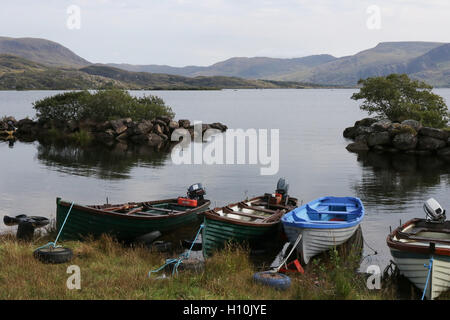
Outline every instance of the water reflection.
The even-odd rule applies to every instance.
[[[89,177],[93,177],[103,179],[126,179],[130,178],[130,172],[135,167],[162,167],[169,156],[170,152],[170,146],[157,149],[147,146],[128,145],[119,143],[112,147],[101,145],[92,145],[85,147],[56,143],[44,144],[40,143],[37,147],[37,160],[46,166],[59,172]]]
[[[354,186],[355,193],[368,204],[398,205],[400,210],[402,205],[408,202],[416,196],[425,197],[430,190],[439,186],[448,184],[450,181],[450,163],[444,161],[435,156],[420,156],[404,154],[392,154],[372,152],[359,154],[357,160],[363,166],[362,177]]]

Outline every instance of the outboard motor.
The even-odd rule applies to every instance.
[[[189,187],[187,192],[187,196],[189,199],[202,200],[205,198],[203,197],[206,193],[205,189],[204,188],[201,183],[196,183],[198,184],[194,184]]]
[[[286,205],[288,200],[288,194],[289,184],[287,184],[284,178],[280,178],[277,183],[277,187],[275,193],[276,194],[267,194],[269,198],[269,199],[268,203],[272,205],[279,205],[281,204]]]
[[[207,193],[201,183],[196,183],[198,184],[191,185],[188,189],[186,198],[180,197],[178,199],[178,204],[183,206],[196,207],[197,207],[198,203],[198,201],[203,201],[204,199],[204,195]]]
[[[276,193],[280,194],[284,197],[283,198],[287,196],[288,194],[289,184],[287,184],[284,178],[280,178],[278,181],[277,186]]]
[[[26,240],[31,241],[33,238],[35,229],[43,227],[49,224],[49,219],[44,217],[33,216],[27,217],[29,216],[21,214],[15,217],[4,216],[3,220],[6,226],[13,226],[18,225],[16,236],[17,239]]]
[[[430,198],[425,202],[423,207],[426,214],[426,216],[427,222],[438,223],[442,223],[446,220],[446,216],[445,211],[442,207],[434,198]]]

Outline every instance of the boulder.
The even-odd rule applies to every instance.
[[[356,127],[365,126],[363,127],[368,127],[372,125],[374,123],[378,121],[378,119],[372,118],[365,118],[355,122],[354,126]]]
[[[446,141],[449,137],[447,132],[446,131],[434,128],[426,127],[422,127],[419,131],[419,135],[426,136],[434,138],[439,139]]]
[[[178,123],[180,128],[183,128],[188,129],[190,126],[190,121],[188,120],[182,119],[184,120],[179,120]]]
[[[415,148],[417,144],[417,135],[410,133],[406,132],[404,133],[400,133],[394,136],[392,143],[394,147],[400,150],[407,151],[405,150],[410,150]]]
[[[366,143],[360,142],[352,142],[354,143],[350,143],[346,148],[348,151],[353,152],[362,152],[370,150]]]
[[[167,135],[163,134],[160,134],[162,135],[158,135],[165,141],[169,139]]]
[[[364,126],[360,126],[356,128],[356,136],[362,135],[366,135],[367,136],[373,132],[373,129],[370,127]]]
[[[148,145],[153,146],[159,146],[163,141],[163,139],[158,135],[154,133],[150,133],[149,135],[148,133]]]
[[[23,135],[21,136],[32,135],[36,135],[38,132],[38,128],[37,123],[30,119],[26,118],[21,120],[17,122],[17,135]],[[6,131],[7,127],[5,127]]]
[[[157,123],[153,126],[152,132],[153,130],[153,133],[160,135],[163,134],[163,130],[161,126],[161,124]]]
[[[418,121],[410,119],[409,119],[401,122],[402,125],[406,125],[411,127],[417,132],[422,128],[422,124]]]
[[[222,132],[226,131],[228,128],[227,126],[221,123],[217,122],[215,123],[213,123],[209,125],[210,127],[211,128],[220,130]]]
[[[179,123],[175,121],[170,121],[168,125],[169,129],[172,131],[178,128],[179,128]]]
[[[390,139],[390,134],[386,131],[382,131],[384,132],[375,132],[368,135],[367,140],[367,145],[370,147],[378,145],[385,145],[390,144],[391,140]]]
[[[123,120],[111,120],[110,123],[111,126],[114,131],[117,135],[119,135],[127,130],[128,128],[123,122]]]
[[[393,123],[391,127],[388,130],[388,131],[392,136],[401,133],[410,133],[414,135],[418,134],[417,133],[417,131],[412,127],[406,124],[397,123]]]
[[[436,150],[442,148],[446,146],[446,141],[427,136],[419,136],[418,140],[417,149],[422,150],[430,150],[428,151]]]
[[[152,129],[153,128],[153,124],[151,121],[147,120],[144,120],[137,124],[137,125],[135,129],[134,128],[134,133],[137,135],[145,135],[149,133]]]
[[[389,120],[381,120],[376,122],[375,122],[370,126],[374,132],[379,132],[388,131],[392,125],[392,122]]]
[[[162,121],[164,125],[165,123],[166,125],[169,124],[170,120],[171,122],[171,118],[167,116],[159,116],[155,118],[157,119],[156,120]]]
[[[203,134],[206,130],[210,129],[210,128],[209,124],[202,124],[202,132]]]
[[[360,142],[367,143],[367,140],[368,136],[364,135],[360,135],[356,137],[355,137],[354,141],[356,142]]]
[[[133,142],[137,144],[142,144],[148,142],[148,138],[149,139],[147,134],[137,134],[139,135],[134,135],[130,138],[132,142]]]
[[[351,139],[355,139],[356,135],[356,127],[348,127],[344,129],[343,133],[343,137],[346,138]]]

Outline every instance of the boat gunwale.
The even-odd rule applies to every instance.
[[[205,199],[203,204],[188,210],[177,213],[170,214],[157,216],[141,215],[128,215],[124,213],[120,213],[98,209],[92,207],[88,205],[82,205],[74,203],[73,205],[73,209],[76,209],[92,214],[102,215],[120,218],[124,218],[132,220],[153,220],[166,219],[188,215],[193,213],[198,214],[198,210],[201,210],[208,207],[211,203],[210,200]],[[176,202],[179,198],[173,198],[169,199],[157,200],[152,201],[134,202],[130,202],[121,204],[113,205],[112,206],[134,205],[145,204],[157,204],[171,202]],[[57,205],[66,207],[70,207],[72,203],[66,201],[61,199],[62,198],[57,198]]]
[[[365,208],[360,198],[356,197],[345,197],[325,196],[313,200],[299,207],[293,209],[285,214],[281,222],[285,225],[295,228],[302,229],[343,229],[353,227],[361,224],[365,216]],[[294,216],[291,221],[286,220],[288,215],[293,216],[298,212],[293,212],[298,210],[298,211],[306,209],[307,205],[313,202],[319,202],[323,200],[329,198],[347,198],[356,201],[361,207],[361,214],[353,220],[349,221],[339,221],[305,220],[295,220]],[[352,214],[350,213],[341,213],[337,212],[334,214],[339,215]]]
[[[281,220],[282,214],[279,213],[280,208],[273,210],[273,214],[263,218],[265,219],[269,218],[277,214],[280,214],[279,220],[271,221],[262,221],[260,222],[244,221],[232,218],[225,216],[220,216],[216,213],[217,211],[228,207],[237,206],[241,203],[252,201],[259,200],[265,197],[264,194],[263,196],[259,196],[246,200],[240,201],[236,203],[228,204],[225,206],[212,209],[197,213],[199,215],[203,215],[205,219],[210,219],[218,221],[227,223],[240,225],[244,226],[259,227],[267,227],[276,226]],[[295,208],[295,206],[291,205],[281,206],[286,211],[284,214]],[[292,199],[296,203],[298,202],[297,198],[296,198],[290,196],[288,200]],[[254,218],[258,218],[256,214]]]
[[[412,224],[422,221],[425,220],[420,218],[415,218],[408,221],[394,230],[388,235],[386,240],[387,244],[390,249],[395,249],[400,251],[404,251],[416,253],[427,254],[435,254],[445,256],[450,256],[450,248],[442,248],[436,247],[432,250],[431,246],[424,246],[416,245],[413,243],[406,243],[398,241],[393,239],[397,234]],[[429,243],[436,243],[434,244],[441,243],[438,238],[437,240],[430,239]]]

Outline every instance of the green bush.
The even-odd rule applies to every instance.
[[[364,101],[360,108],[367,111],[371,114],[376,113],[379,117],[400,122],[407,119],[413,119],[419,121],[425,126],[440,128],[446,126],[449,120],[448,110],[444,100],[441,96],[432,93],[432,87],[425,83],[416,80],[412,80],[405,74],[392,74],[385,77],[373,77],[357,82],[362,86],[359,92],[352,95],[351,99],[358,100],[363,99]]]
[[[147,119],[151,120],[159,116],[165,116],[174,117],[174,113],[170,107],[165,105],[164,101],[160,98],[155,96],[133,97],[127,91],[118,89],[109,89],[107,90],[100,90],[92,93],[88,91],[67,92],[49,97],[43,99],[35,102],[34,105],[38,119],[45,121],[93,120],[98,122],[129,117],[136,121]]]

